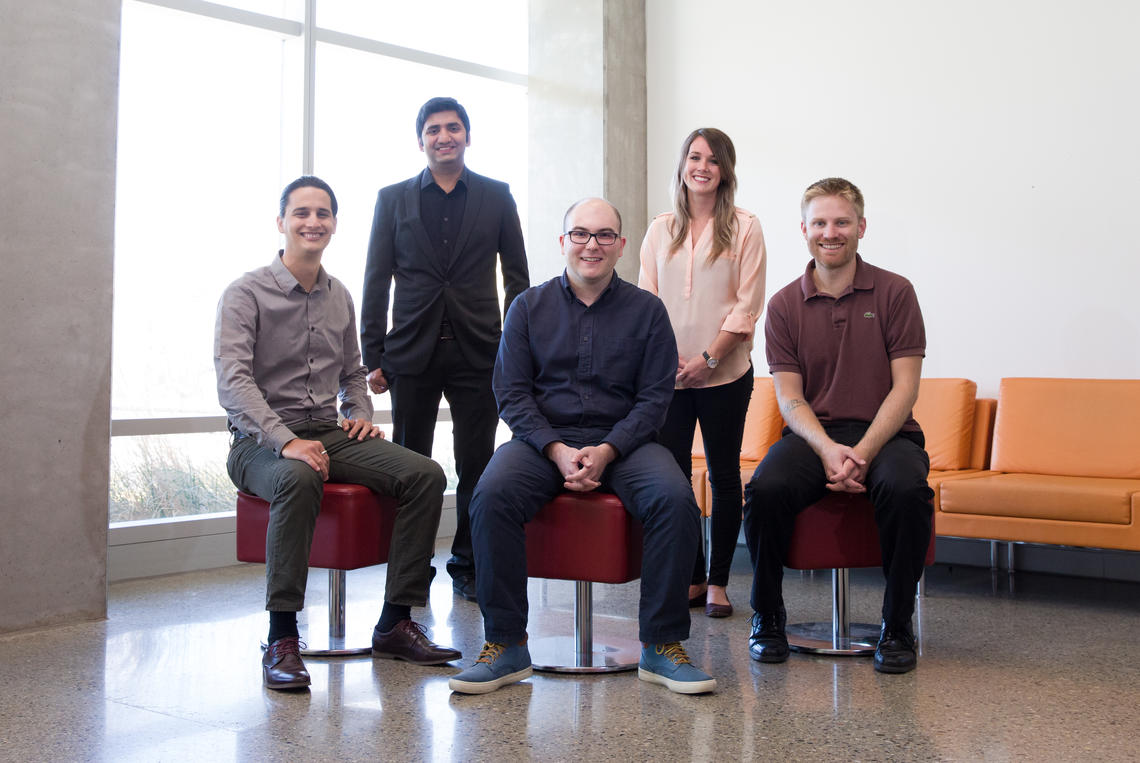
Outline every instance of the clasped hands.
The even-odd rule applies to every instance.
[[[545,455],[555,463],[564,478],[564,489],[577,492],[588,492],[594,490],[600,486],[601,477],[605,469],[617,456],[616,450],[608,443],[576,449],[559,441],[549,444],[544,450]]]
[[[866,492],[865,481],[869,462],[859,455],[853,447],[832,443],[820,456],[828,482],[827,489],[834,492],[842,492],[858,494]]]
[[[319,441],[295,438],[287,443],[281,450],[281,457],[302,461],[321,474],[322,481],[328,481],[330,461],[325,445]],[[384,438],[383,431],[369,421],[357,419],[344,419],[339,426],[346,432],[349,438],[361,441],[378,437]]]

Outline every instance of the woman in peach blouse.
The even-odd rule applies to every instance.
[[[692,448],[696,425],[700,423],[712,490],[711,560],[706,580],[704,550],[699,551],[689,592],[691,606],[704,606],[708,617],[726,617],[733,614],[726,587],[741,522],[742,490],[739,461],[745,418],[753,386],[751,355],[753,333],[763,307],[765,279],[765,244],[758,218],[734,205],[736,153],[730,137],[715,128],[700,128],[686,137],[673,181],[674,211],[655,217],[642,244],[639,286],[658,295],[666,305],[678,344],[679,360],[675,391],[659,440],[670,450],[684,473],[692,478]]]

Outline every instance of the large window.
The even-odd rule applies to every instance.
[[[448,34],[441,33],[439,16],[413,4],[348,0],[249,0],[211,3],[198,0],[125,0],[123,6],[117,197],[113,379],[112,522],[232,510],[233,489],[225,473],[224,415],[217,403],[211,352],[216,302],[226,284],[245,271],[267,263],[281,244],[274,222],[278,192],[292,178],[311,171],[330,182],[339,199],[338,233],[326,254],[326,267],[352,290],[358,304],[375,191],[424,167],[414,131],[415,110],[429,97],[450,94],[465,104],[472,120],[471,168],[508,181],[525,217],[526,184],[526,0],[471,0],[446,12]],[[434,456],[451,471],[450,426],[443,411]],[[374,397],[379,423],[387,423],[388,396]]]

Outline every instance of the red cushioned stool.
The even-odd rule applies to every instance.
[[[863,623],[849,623],[849,568],[882,567],[882,557],[873,505],[865,495],[834,493],[826,496],[800,513],[797,518],[785,565],[791,569],[807,570],[832,568],[832,622],[813,622],[788,625],[786,631],[790,647],[793,651],[842,656],[862,656],[874,654],[880,633],[880,626]],[[935,540],[933,527],[925,561],[926,566],[934,564]]]
[[[396,502],[394,498],[376,494],[359,484],[325,483],[320,512],[317,517],[309,561],[310,567],[327,568],[329,573],[329,626],[327,643],[322,642],[318,634],[310,633],[306,639],[309,647],[301,652],[308,656],[338,656],[371,654],[371,640],[367,647],[351,648],[345,646],[346,571],[387,562],[396,513]],[[245,562],[265,563],[266,558],[266,534],[269,517],[269,503],[257,497],[239,491],[237,502],[237,560]]]
[[[640,523],[633,519],[616,495],[593,492],[583,493],[565,492],[545,505],[526,526],[528,576],[575,581],[574,636],[538,638],[529,642],[533,666],[537,670],[572,673],[614,672],[637,668],[640,657],[640,643],[631,640],[607,639],[607,644],[594,643],[592,624],[592,583],[620,584],[639,579],[641,570],[643,537]]]

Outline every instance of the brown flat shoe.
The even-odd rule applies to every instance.
[[[298,636],[279,638],[266,648],[262,659],[264,684],[267,688],[277,690],[306,688],[312,683],[300,654],[300,642]]]
[[[731,616],[734,610],[731,604],[724,605],[708,602],[705,606],[705,615],[712,618],[726,618]]]
[[[460,659],[462,655],[460,651],[440,646],[430,641],[423,626],[409,619],[401,621],[387,633],[373,632],[372,657],[404,660],[417,665],[436,665]]]

